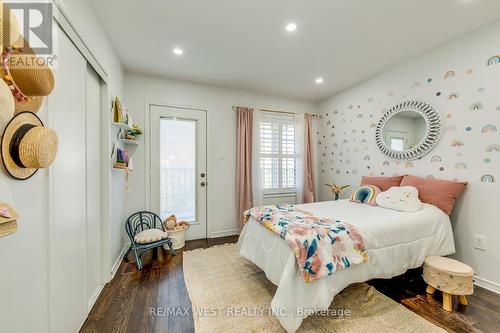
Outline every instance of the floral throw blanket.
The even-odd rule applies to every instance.
[[[245,220],[251,217],[268,229],[285,239],[293,250],[301,273],[306,282],[311,282],[356,264],[360,264],[368,260],[368,255],[362,238],[358,230],[353,225],[320,217],[289,205],[255,207],[245,212]]]

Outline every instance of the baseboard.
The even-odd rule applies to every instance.
[[[108,280],[107,283],[109,283],[114,277],[123,259],[123,257],[130,246],[130,243],[126,243],[121,251],[119,255],[116,259],[109,274]]]
[[[102,291],[106,284],[107,283],[101,283],[99,287],[96,291],[94,295],[88,304],[88,306],[87,313],[91,313],[90,312],[95,303]]]
[[[232,229],[228,230],[224,230],[222,231],[211,232],[209,238],[215,238],[228,236],[237,235],[239,234],[239,229]]]
[[[474,278],[474,284],[488,290],[498,294],[500,294],[500,284],[482,278],[475,275]]]

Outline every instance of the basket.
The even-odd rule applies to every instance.
[[[185,229],[177,230],[167,230],[168,236],[172,241],[172,243],[173,249],[177,250],[183,248],[185,245],[186,233],[188,228],[183,228]],[[164,245],[164,250],[169,250],[168,245]]]

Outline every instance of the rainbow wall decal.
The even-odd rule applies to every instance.
[[[406,162],[405,164],[405,168],[413,168],[413,166],[414,166],[412,162]]]
[[[455,166],[455,170],[465,170],[467,169],[467,165],[465,163],[461,162],[459,164],[458,162]]]
[[[437,163],[442,162],[442,160],[440,156],[436,155],[435,155],[431,158],[431,162],[433,163]]]
[[[361,143],[367,143],[367,139],[363,138],[361,141]]]
[[[382,165],[384,166],[388,166],[391,164],[387,161],[384,161]]]
[[[421,83],[417,82],[416,82],[414,83],[413,83],[411,87],[412,89],[421,87]]]
[[[470,110],[472,111],[476,111],[484,109],[483,108],[483,104],[480,102],[476,102],[474,103],[470,106]]]
[[[372,97],[370,97],[369,99],[368,97],[367,103],[371,103],[375,101],[376,100]]]
[[[457,93],[452,93],[448,96],[448,100],[457,99],[459,96],[459,94]]]
[[[494,176],[490,175],[486,174],[488,175],[483,175],[481,178],[481,182],[488,183],[494,183],[495,181],[495,180]]]
[[[497,132],[497,128],[496,126],[492,124],[487,124],[489,125],[485,125],[481,130],[481,133],[492,133]]]
[[[500,63],[500,57],[499,55],[495,55],[488,59],[487,66],[495,65]]]
[[[451,70],[449,71],[444,75],[444,79],[447,80],[445,79],[450,79],[455,77],[455,72]]]
[[[446,132],[451,133],[456,132],[457,130],[457,128],[455,126],[451,125],[450,125],[446,127]]]
[[[463,147],[464,145],[462,141],[457,140],[453,140],[450,146],[455,148],[458,147]]]
[[[493,144],[489,145],[486,149],[486,152],[494,152],[492,151],[500,152],[500,145],[498,144]]]
[[[360,112],[357,116],[358,120],[359,119],[363,118],[363,116]]]

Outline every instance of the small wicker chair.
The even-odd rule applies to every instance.
[[[165,244],[169,246],[172,256],[175,256],[175,251],[173,248],[171,239],[169,238],[164,239],[148,243],[136,243],[134,239],[135,235],[144,230],[156,228],[165,231],[160,217],[154,213],[147,211],[141,211],[133,214],[128,218],[125,225],[126,231],[129,237],[131,244],[124,257],[124,261],[128,261],[128,255],[132,249],[135,255],[137,268],[141,270],[143,266],[141,258],[142,254],[151,249],[157,248]]]

